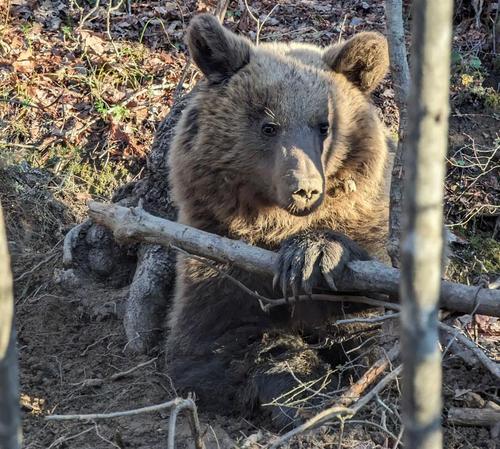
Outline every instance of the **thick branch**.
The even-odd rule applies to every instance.
[[[139,208],[128,208],[113,204],[104,204],[96,202],[89,202],[89,214],[94,221],[111,229],[117,239],[132,239],[165,246],[175,245],[191,253],[223,263],[234,265],[251,272],[272,275],[277,254],[270,251],[216,235],[174,222],[156,217]],[[374,292],[394,295],[398,295],[399,271],[374,261],[366,262],[357,261],[348,263],[349,269],[344,278],[337,283],[339,290],[346,292]],[[442,282],[441,289],[442,295],[441,306],[445,308],[469,314],[478,303],[477,313],[493,316],[500,316],[500,291],[486,289],[448,282]]]
[[[439,327],[447,333],[452,337],[452,343],[455,339],[473,353],[476,358],[498,379],[500,379],[500,364],[492,360],[471,340],[461,333],[460,329],[454,328],[443,323],[439,323]]]

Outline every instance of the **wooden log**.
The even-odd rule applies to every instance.
[[[272,275],[277,255],[274,252],[216,235],[151,215],[141,208],[128,208],[113,204],[106,204],[90,201],[89,206],[89,214],[94,221],[111,229],[118,240],[133,240],[166,246],[175,245],[190,253],[220,262],[234,265],[252,272]],[[371,292],[398,295],[400,271],[375,261],[356,261],[349,263],[347,273],[337,284],[340,291],[349,292]],[[443,281],[441,285],[441,306],[447,309],[470,314],[475,308],[477,313],[500,317],[500,291]]]
[[[487,427],[494,426],[500,423],[500,410],[489,409],[461,408],[451,407],[448,412],[447,422],[459,426],[470,426]]]

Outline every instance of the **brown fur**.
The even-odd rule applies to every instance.
[[[375,33],[361,33],[345,43],[322,49],[311,45],[275,43],[256,46],[221,27],[213,16],[201,15],[193,19],[187,37],[192,57],[206,76],[179,123],[169,157],[171,189],[179,210],[179,221],[201,229],[278,251],[285,240],[299,233],[332,230],[345,236],[342,241],[353,241],[372,255],[377,255],[384,246],[386,221],[384,191],[387,144],[386,132],[367,96],[380,82],[389,67],[385,38]],[[301,356],[287,355],[294,346],[307,346],[301,336],[277,325],[272,316],[263,313],[253,298],[200,262],[180,256],[177,268],[177,288],[169,322],[170,333],[167,345],[168,369],[178,387],[195,390],[203,402],[227,412],[242,401],[254,405],[270,400],[290,385],[290,379],[276,358],[283,357],[295,366],[297,376],[312,376],[324,369],[324,363],[313,350],[306,350]],[[268,116],[279,122],[285,140],[303,139],[313,152],[321,144],[318,172],[323,177],[324,195],[320,204],[305,216],[294,215],[276,198],[285,178],[277,171],[279,144],[260,136],[260,122]],[[270,280],[232,268],[230,273],[249,287],[269,297],[282,297],[271,285]],[[314,128],[322,119],[331,125],[324,143],[316,137]]]

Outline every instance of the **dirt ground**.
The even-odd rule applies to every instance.
[[[156,125],[171,107],[186,59],[181,39],[188,20],[197,11],[213,10],[215,1],[155,2],[132,2],[130,15],[124,6],[110,12],[106,3],[57,1],[10,0],[8,9],[0,12],[0,197],[6,218],[15,282],[16,320],[20,358],[24,448],[166,448],[169,411],[162,411],[100,422],[47,422],[45,415],[121,411],[160,403],[176,397],[175,386],[164,372],[162,343],[147,355],[139,356],[128,351],[122,321],[125,290],[94,283],[69,292],[58,286],[58,271],[62,266],[62,241],[69,228],[85,219],[85,201],[89,198],[109,198],[116,186],[140,176]],[[474,285],[488,284],[500,277],[500,215],[499,56],[493,52],[491,32],[492,3],[486,1],[481,15],[459,1],[455,18],[449,152],[445,210],[447,223],[460,242],[454,244],[448,278]],[[364,29],[385,31],[383,1],[282,1],[249,1],[252,12],[262,21],[270,14],[260,32],[260,40],[299,40],[326,44]],[[449,407],[499,407],[498,384],[480,364],[454,349],[444,355],[445,448],[497,448],[499,429],[452,426],[446,421]],[[351,420],[335,423],[293,442],[291,447],[400,448],[399,384],[394,384]],[[207,448],[262,447],[275,437],[261,420],[209,415],[199,410]],[[465,317],[447,313],[443,317],[449,324],[458,325],[492,357],[499,359],[500,326],[497,319]],[[374,100],[391,131],[397,133],[397,112],[390,78],[375,92]],[[255,40],[257,26],[241,2],[231,2],[225,23]],[[175,433],[179,448],[193,447],[187,422],[182,415]],[[190,68],[180,89],[189,89],[199,76]],[[379,337],[390,331],[385,326],[378,331]]]

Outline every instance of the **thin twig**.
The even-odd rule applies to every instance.
[[[368,425],[373,426],[377,428],[385,433],[395,441],[399,438],[385,427],[377,423],[366,420],[348,420],[344,422],[346,423],[344,424],[363,424],[364,426]]]
[[[275,5],[262,21],[260,21],[260,18],[255,16],[252,12],[248,4],[247,0],[243,0],[247,11],[251,18],[255,21],[256,25],[256,31],[255,44],[259,46],[260,40],[260,35],[263,27],[265,23],[269,18],[271,15],[279,5],[277,4]]]
[[[231,0],[218,0],[216,7],[215,14],[215,15],[219,20],[222,23],[225,17],[230,1]]]
[[[180,410],[180,407],[174,407],[171,412],[169,419],[168,431],[167,442],[167,448],[171,449],[170,448],[174,449],[175,447],[175,432],[176,428],[177,416]]]
[[[358,296],[342,295],[341,293],[339,295],[325,294],[299,295],[295,297],[274,299],[268,299],[268,304],[261,304],[262,309],[267,312],[273,307],[301,301],[307,301],[314,300],[334,302],[345,302],[367,304],[376,307],[383,307],[392,310],[400,311],[400,306],[397,304],[362,296]],[[339,324],[347,324],[341,322]]]
[[[262,295],[250,289],[245,285],[241,282],[226,272],[218,268],[214,262],[202,257],[195,255],[184,250],[174,245],[171,245],[172,248],[179,252],[187,257],[202,263],[217,272],[218,274],[232,282],[238,287],[248,294],[259,300],[260,304],[271,304],[275,301]]]
[[[113,1],[109,0],[109,3],[107,11],[106,22],[106,28],[108,37],[112,45],[116,55],[117,56],[119,57],[119,53],[111,34],[111,13],[119,9],[123,2],[123,0],[119,0],[119,2],[113,7],[112,5]]]
[[[394,444],[392,448],[393,449],[397,449],[402,439],[404,431],[404,425],[402,425],[398,434],[397,439]]]
[[[183,87],[184,83],[186,79],[192,64],[191,65],[191,60],[189,55],[176,87],[173,94],[174,102],[178,100],[181,94]],[[230,0],[219,0],[216,7],[215,14],[221,23],[223,22],[230,2]]]
[[[117,445],[117,444],[105,437],[99,432],[99,428],[97,423],[94,423],[94,428],[97,436],[103,441],[118,449],[121,449],[121,447]]]
[[[440,321],[439,327],[450,335],[458,340],[458,342],[473,352],[476,357],[490,373],[498,379],[500,379],[500,365],[492,360],[471,340],[461,333],[456,331],[456,329],[441,322]]]
[[[47,449],[51,449],[73,439],[77,438],[93,430],[93,428],[88,428],[76,434],[72,435],[68,437],[63,436],[59,437],[49,445]]]
[[[59,254],[55,253],[53,253],[34,266],[29,270],[23,273],[16,278],[15,277],[15,282],[19,282],[20,281],[37,270],[40,267],[45,264],[49,262],[57,256],[59,256]]]
[[[176,399],[156,405],[148,406],[136,409],[106,413],[80,414],[56,415],[58,414],[45,416],[46,421],[58,421],[77,420],[82,421],[111,419],[123,417],[133,416],[141,414],[148,413],[171,408],[178,406],[182,401],[186,401],[189,399],[177,398]]]
[[[377,316],[369,318],[352,318],[348,319],[338,320],[333,323],[337,326],[350,324],[357,323],[367,323],[365,324],[379,323],[388,320],[395,319],[399,319],[401,313],[391,313],[386,315]]]
[[[218,268],[214,262],[208,259],[190,253],[174,245],[169,245],[174,249],[187,257],[200,262],[211,268],[219,274],[233,283],[245,292],[258,300],[263,311],[268,312],[273,307],[290,304],[295,302],[317,300],[333,302],[347,302],[360,303],[389,309],[400,310],[397,304],[386,302],[371,298],[358,296],[332,295],[318,294],[304,295],[300,295],[290,298],[280,298],[274,299],[266,297],[250,289],[237,279],[226,272]],[[337,321],[335,324],[342,325],[358,322],[372,323],[394,318],[399,314],[393,314],[380,317],[368,318],[356,318]]]
[[[80,19],[79,26],[78,28],[82,28],[85,22],[99,9],[100,5],[100,0],[96,0],[96,2],[94,6],[89,12],[89,13],[82,18]]]
[[[96,386],[101,385],[109,381],[117,380],[130,374],[139,369],[152,363],[158,359],[157,357],[149,360],[145,362],[139,364],[127,370],[118,372],[106,378],[85,379],[84,381],[77,383],[71,384],[77,386]]]

